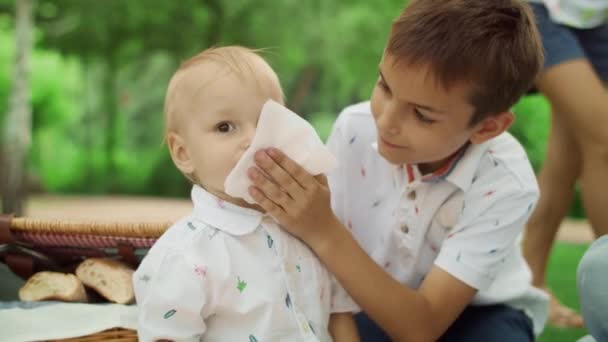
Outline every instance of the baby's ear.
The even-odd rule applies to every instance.
[[[184,139],[176,133],[172,132],[167,135],[167,142],[172,160],[178,169],[184,174],[190,174],[194,172],[194,164],[190,156],[185,143]]]

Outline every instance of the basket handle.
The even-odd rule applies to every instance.
[[[9,244],[15,241],[10,229],[13,216],[12,214],[4,214],[0,215],[0,244]]]
[[[137,238],[159,238],[171,224],[170,222],[156,223],[137,223],[77,222],[72,222],[49,219],[37,219],[20,217],[16,218],[6,215],[0,215],[0,242],[4,234],[8,234],[12,239],[12,233],[20,232],[20,233],[75,234],[105,236],[117,236]]]

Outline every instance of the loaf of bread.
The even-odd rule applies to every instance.
[[[122,304],[128,304],[134,302],[134,294],[132,282],[132,275],[135,271],[125,264],[111,259],[95,258],[90,258],[82,262],[76,269],[76,276],[81,280],[84,285],[93,289],[106,299],[111,302]]]
[[[58,300],[68,302],[87,302],[87,296],[83,284],[75,275],[55,272],[48,272],[39,272],[31,276],[19,291],[19,298],[23,301],[33,301]]]

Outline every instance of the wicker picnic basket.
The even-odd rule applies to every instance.
[[[0,215],[0,261],[4,262],[14,273],[25,279],[37,271],[46,270],[69,272],[81,261],[88,257],[112,257],[136,267],[147,249],[151,247],[154,243],[170,225],[170,223],[129,223],[67,222],[56,220],[45,220],[26,218],[15,218],[9,215]],[[116,328],[86,336],[60,340],[74,342],[105,341],[121,342],[138,340],[136,332],[131,330]]]

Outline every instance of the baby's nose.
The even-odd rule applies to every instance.
[[[250,147],[254,138],[255,134],[255,128],[248,131],[243,140],[243,144],[242,145],[244,149],[246,149]]]

